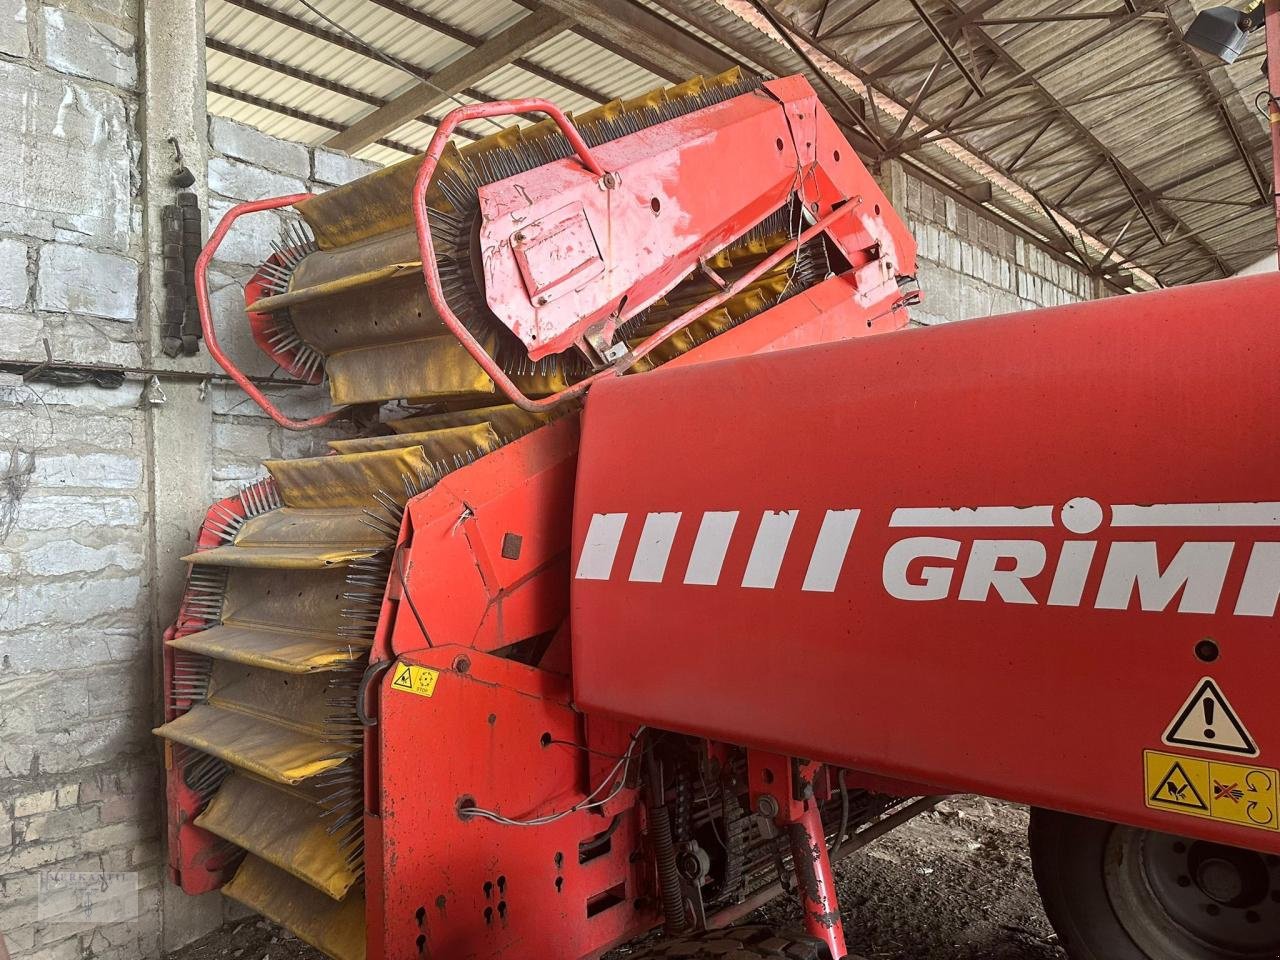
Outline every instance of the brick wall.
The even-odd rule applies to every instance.
[[[0,382],[0,932],[15,960],[93,957],[110,960],[160,956],[164,866],[155,722],[153,623],[168,621],[176,612],[149,610],[151,487],[166,451],[149,449],[151,419],[177,415],[149,403],[145,378],[128,377],[122,385],[23,383],[10,376]],[[140,303],[143,266],[136,0],[0,0],[0,207],[0,360],[42,360],[46,338],[56,361],[144,366],[148,362]],[[238,199],[324,188],[367,171],[368,166],[329,151],[276,141],[216,118],[210,124],[209,202],[215,217]],[[210,380],[204,399],[213,410],[210,484],[190,493],[190,539],[208,502],[259,475],[261,458],[318,452],[325,436],[288,434],[274,427],[235,389]],[[244,330],[238,288],[276,228],[268,215],[229,243],[213,277],[223,330]],[[279,390],[276,398],[295,413],[310,413],[328,403],[318,390]],[[271,372],[242,333],[225,339],[253,374]],[[86,879],[99,878],[118,899],[103,903],[101,882],[92,897]]]
[[[919,283],[926,296],[922,304],[911,311],[913,320],[926,325],[1075,302],[1099,295],[1093,278],[1046,253],[1042,249],[896,167],[893,182],[893,199],[918,243]]]

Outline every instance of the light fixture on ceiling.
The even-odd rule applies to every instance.
[[[1262,0],[1255,0],[1241,11],[1227,6],[1217,6],[1206,9],[1198,14],[1184,35],[1184,40],[1199,51],[1226,64],[1232,64],[1244,49],[1250,33],[1263,26],[1263,18],[1259,9],[1262,5]]]

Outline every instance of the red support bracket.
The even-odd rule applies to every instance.
[[[809,798],[800,819],[788,826],[788,834],[807,933],[826,942],[834,960],[839,960],[847,956],[847,952],[834,875],[816,800]]]
[[[826,943],[834,960],[846,957],[847,952],[834,877],[823,824],[820,815],[820,781],[827,769],[821,764],[751,749],[748,753],[749,796],[753,811],[784,831],[790,845],[794,871],[808,933]]]

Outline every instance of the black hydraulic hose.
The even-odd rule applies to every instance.
[[[648,779],[647,792],[651,806],[648,812],[649,832],[654,849],[665,927],[668,934],[678,934],[688,929],[684,907],[683,887],[676,857],[670,810],[666,803],[664,780],[661,763],[651,748],[645,755]]]
[[[670,812],[668,807],[664,804],[652,808],[649,812],[650,835],[654,845],[666,931],[671,934],[683,932],[687,926],[683,902],[682,888],[673,839]]]

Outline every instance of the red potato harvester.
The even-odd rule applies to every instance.
[[[446,117],[426,154],[324,194],[241,205],[217,228],[201,260],[200,276],[238,216],[290,206],[281,242],[245,291],[256,343],[299,380],[328,383],[334,410],[302,422],[277,409],[218,347],[205,296],[202,318],[210,351],[279,424],[295,430],[342,420],[328,456],[266,462],[267,477],[208,510],[181,612],[166,641],[166,754],[172,879],[191,894],[220,888],[339,960],[588,959],[663,925],[668,937],[636,956],[840,958],[847,955],[831,865],[953,792],[978,792],[1032,805],[1032,862],[1049,914],[1073,960],[1209,960],[1275,956],[1280,948],[1280,728],[1268,680],[1280,587],[1280,472],[1274,276],[1260,276],[925,329],[904,330],[915,292],[914,244],[904,225],[802,77],[760,82],[732,71],[569,118],[541,99],[466,106]],[[803,903],[804,932],[726,926],[785,888]],[[449,137],[460,121],[520,112],[549,118],[456,149]]]

